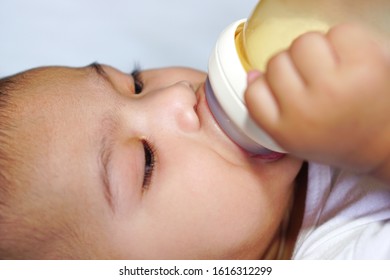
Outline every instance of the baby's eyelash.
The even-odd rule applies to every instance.
[[[137,64],[136,64],[133,69],[131,73],[132,78],[133,76],[134,82],[134,88],[135,94],[139,94],[142,92],[144,84],[141,75],[141,69],[139,65]]]
[[[150,186],[152,179],[154,168],[155,170],[156,159],[154,146],[150,143],[150,141],[146,139],[142,139],[142,144],[143,144],[145,160],[144,171],[143,188],[146,189]]]

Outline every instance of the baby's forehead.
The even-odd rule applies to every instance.
[[[47,93],[53,94],[56,93],[60,93],[70,86],[75,87],[85,85],[86,83],[91,81],[91,77],[94,77],[93,72],[88,68],[78,68],[54,66],[48,66],[46,67],[41,67],[28,70],[10,77],[13,85],[12,89],[12,93],[30,96],[37,94],[41,95]]]
[[[67,80],[80,75],[82,72],[81,68],[64,67],[56,66],[47,66],[45,67],[41,67],[28,70],[19,74],[15,76],[16,80],[20,81],[20,83],[29,83],[30,86],[36,84],[46,84],[62,82],[66,82]]]
[[[11,95],[19,93],[32,91],[32,90],[40,85],[52,82],[60,76],[58,72],[59,69],[55,67],[41,67],[39,68],[35,68],[24,71],[8,77],[6,77],[0,80],[0,88],[7,92],[6,93]]]

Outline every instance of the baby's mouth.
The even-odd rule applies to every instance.
[[[255,154],[251,156],[251,158],[264,160],[269,162],[276,161],[286,156],[287,155],[283,153],[275,152],[271,151],[270,153],[266,154]]]
[[[198,115],[201,127],[206,133],[215,146],[220,146],[231,154],[235,156],[248,158],[252,155],[244,150],[228,137],[222,130],[215,119],[207,103],[205,92],[205,86],[203,83],[196,91],[197,102],[196,107],[196,111]]]
[[[222,130],[214,116],[211,111],[207,102],[205,91],[205,84],[200,85],[195,92],[197,99],[197,104],[195,109],[197,113],[202,127],[203,127],[207,130],[208,134],[211,133],[211,136],[219,143],[230,151],[244,157],[267,162],[273,162],[283,158],[285,154],[277,152],[269,151],[263,154],[254,154],[246,151],[242,148],[235,142]]]

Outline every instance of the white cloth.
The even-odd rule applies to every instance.
[[[345,172],[320,164],[309,164],[308,188],[307,193],[305,211],[302,228],[297,240],[293,254],[293,259],[390,259],[390,186],[385,186],[372,178],[360,176]]]

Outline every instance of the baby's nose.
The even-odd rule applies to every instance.
[[[156,96],[160,104],[156,104],[159,106],[160,113],[179,129],[185,132],[193,132],[198,130],[200,125],[198,116],[196,112],[197,100],[194,87],[190,82],[186,81],[181,81],[161,90]]]

